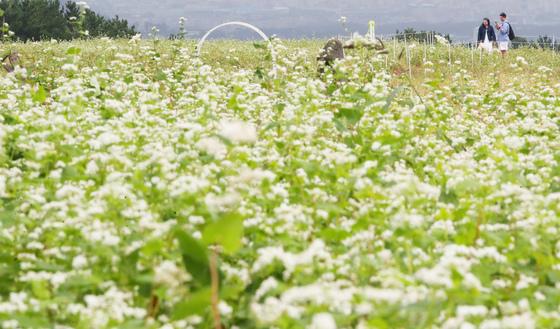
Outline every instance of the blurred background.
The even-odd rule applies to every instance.
[[[157,0],[91,0],[86,1],[93,10],[107,16],[119,16],[126,19],[145,35],[156,25],[163,36],[177,33],[179,17],[185,17],[188,36],[199,37],[210,28],[220,23],[233,20],[244,20],[261,28],[269,35],[275,34],[283,38],[326,37],[346,33],[338,21],[341,16],[347,17],[347,29],[352,32],[366,33],[368,20],[376,19],[378,33],[389,34],[410,27],[420,30],[433,30],[450,35],[454,41],[463,41],[472,39],[473,31],[483,17],[489,17],[492,21],[497,20],[500,12],[504,11],[508,13],[518,35],[526,36],[553,35],[560,35],[560,0],[509,0],[505,1],[467,0],[344,0]],[[243,38],[252,37],[252,33],[246,30],[232,28],[219,31],[215,36]]]

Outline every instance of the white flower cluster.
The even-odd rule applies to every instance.
[[[0,322],[2,328],[207,328],[209,318],[188,302],[206,302],[198,275],[206,269],[182,257],[174,232],[181,230],[202,241],[213,223],[222,218],[242,218],[244,232],[239,253],[220,256],[221,299],[217,307],[227,328],[329,329],[340,328],[560,328],[560,226],[560,89],[557,57],[542,51],[520,50],[503,64],[484,63],[483,72],[501,72],[498,85],[498,74],[482,75],[471,68],[471,52],[453,48],[455,65],[434,59],[421,70],[425,83],[412,88],[402,79],[398,61],[354,51],[319,78],[312,62],[317,41],[273,42],[278,58],[276,75],[251,43],[217,42],[230,57],[221,62],[196,57],[183,42],[143,40],[138,35],[130,40],[101,40],[77,41],[71,45],[81,48],[80,56],[67,54],[68,43],[17,43],[23,57],[37,59],[13,74],[0,73]],[[432,57],[448,59],[447,47],[430,47]]]

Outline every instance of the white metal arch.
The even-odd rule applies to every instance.
[[[273,72],[275,76],[277,72],[276,67],[276,54],[271,42],[268,36],[261,30],[255,26],[248,23],[237,21],[230,22],[224,23],[213,28],[206,33],[200,40],[197,45],[197,56],[200,57],[201,53],[202,47],[207,39],[212,33],[221,28],[228,26],[238,26],[245,27],[252,30],[258,34],[263,40],[269,42],[271,46],[271,52],[273,64]]]

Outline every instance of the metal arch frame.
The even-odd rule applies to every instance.
[[[263,40],[268,42],[271,46],[271,52],[273,64],[273,72],[275,76],[277,72],[276,59],[276,54],[274,48],[270,39],[262,30],[251,24],[239,21],[233,21],[218,25],[213,28],[206,33],[199,41],[196,47],[197,55],[199,58],[201,54],[202,47],[209,36],[214,32],[219,29],[223,27],[230,26],[238,26],[245,27],[257,33]]]

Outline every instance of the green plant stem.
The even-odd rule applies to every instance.
[[[218,260],[219,256],[218,251],[216,247],[211,249],[210,261],[211,287],[211,305],[214,322],[214,329],[222,329],[221,318],[218,305],[219,303],[219,275],[217,265],[218,267]]]

